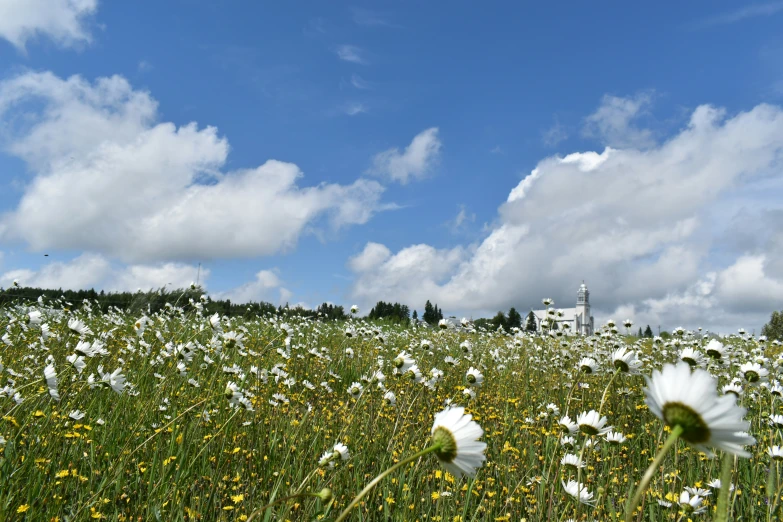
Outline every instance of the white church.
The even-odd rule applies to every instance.
[[[592,335],[594,331],[594,319],[590,314],[589,292],[585,283],[583,281],[577,293],[577,300],[575,308],[560,309],[556,308],[554,310],[559,313],[552,315],[548,315],[548,310],[533,310],[536,321],[536,325],[538,332],[542,331],[541,325],[542,321],[547,319],[557,322],[558,329],[563,330],[563,325],[568,324],[569,328],[565,330],[568,334],[575,335]]]

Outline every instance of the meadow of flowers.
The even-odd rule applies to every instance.
[[[777,379],[783,365],[778,342],[741,333],[717,340],[679,328],[671,340],[638,340],[612,321],[591,337],[478,330],[465,320],[463,327],[423,328],[369,323],[355,316],[346,322],[324,322],[277,314],[251,320],[205,315],[198,300],[167,307],[158,313],[130,315],[117,309],[102,314],[92,303],[38,302],[2,309],[0,321],[0,520],[421,520],[449,521],[498,520],[779,520],[782,512],[783,390]]]

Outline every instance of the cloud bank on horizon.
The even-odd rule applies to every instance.
[[[13,178],[19,197],[4,201],[0,224],[0,287],[16,280],[28,286],[122,290],[186,285],[199,277],[215,296],[237,301],[308,302],[357,302],[366,310],[379,300],[400,301],[416,309],[429,299],[449,313],[479,316],[514,307],[524,310],[551,296],[559,307],[572,307],[579,282],[588,281],[597,319],[633,317],[638,324],[702,326],[709,329],[758,328],[772,310],[783,308],[783,176],[783,107],[774,103],[753,103],[732,111],[706,103],[681,114],[676,128],[663,131],[654,118],[661,95],[647,88],[626,96],[604,93],[582,117],[575,132],[556,119],[557,139],[539,128],[547,147],[559,146],[559,153],[541,152],[518,182],[495,185],[507,195],[483,212],[484,228],[470,236],[463,225],[477,221],[470,201],[447,201],[444,206],[461,208],[448,242],[404,221],[424,186],[437,191],[438,183],[482,185],[493,168],[488,160],[484,173],[459,170],[464,160],[461,122],[445,118],[414,126],[400,142],[401,131],[368,142],[355,166],[331,175],[306,171],[291,161],[260,157],[248,166],[238,165],[228,137],[209,121],[176,123],[150,89],[134,85],[130,71],[108,76],[26,69],[0,75],[0,146],[9,166],[23,166],[25,179]],[[93,43],[95,36],[88,24],[100,18],[97,0],[13,0],[0,4],[0,35],[22,56],[29,55],[30,43],[46,39],[66,51]],[[355,67],[344,84],[360,93],[375,93],[383,84],[363,79],[378,60],[361,45],[334,43],[323,47],[341,67]],[[308,293],[292,282],[310,277],[325,279],[315,258],[308,269],[304,242],[346,268],[349,280]],[[19,248],[36,253],[53,252],[61,257],[35,267],[11,266],[8,254]],[[404,29],[369,10],[353,11],[356,27],[398,31]],[[345,115],[368,113],[369,102],[351,99],[342,104]],[[392,237],[375,222],[399,220],[407,233]],[[226,276],[241,262],[245,281]],[[494,145],[493,156],[504,156],[509,146]],[[574,139],[583,139],[601,145],[590,150]],[[313,164],[303,147],[299,161]],[[212,261],[210,268],[199,269],[199,261]]]

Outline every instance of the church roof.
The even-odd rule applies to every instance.
[[[566,309],[555,309],[562,311],[563,315],[562,317],[554,316],[558,322],[574,322],[577,314],[576,308],[570,308]],[[547,310],[533,310],[535,316],[540,320],[547,318]]]

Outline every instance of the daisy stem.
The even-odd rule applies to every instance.
[[[608,392],[612,385],[614,380],[618,374],[620,370],[616,369],[606,387],[603,393],[601,401],[598,412],[600,417],[603,407],[605,403]]]
[[[721,478],[721,486],[719,493],[717,504],[716,522],[728,522],[729,502],[732,468],[734,456],[728,453],[724,452],[722,461]]]
[[[306,492],[289,495],[276,500],[264,506],[253,511],[249,517],[248,516],[247,522],[251,522],[256,516],[261,514],[267,509],[284,502],[290,500],[297,498],[310,496],[313,497],[320,497],[319,493]]]
[[[628,504],[626,510],[625,522],[631,522],[635,511],[641,502],[644,493],[653,477],[668,451],[675,443],[684,430],[679,424],[673,428],[671,433],[649,467],[646,471],[632,499]]]
[[[384,478],[401,467],[427,454],[439,450],[440,446],[436,444],[414,454],[402,460],[377,476],[361,491],[357,495],[341,513],[335,521],[336,522],[341,522],[346,519],[349,513],[373,487],[379,483]]]

